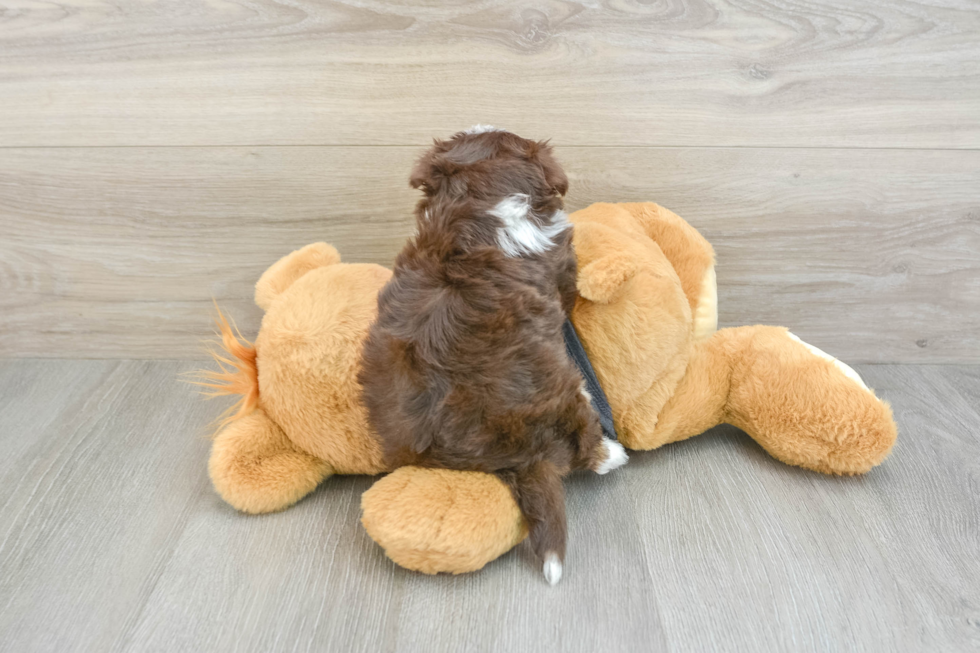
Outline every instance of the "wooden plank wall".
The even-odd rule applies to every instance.
[[[262,270],[286,252],[315,240],[332,241],[348,260],[389,263],[410,230],[414,193],[405,184],[410,164],[431,138],[483,121],[554,142],[573,182],[568,203],[573,210],[594,201],[655,200],[685,216],[717,249],[721,324],[782,323],[813,344],[855,362],[980,362],[980,6],[968,0],[887,1],[881,0],[716,0],[483,2],[416,6],[388,1],[206,2],[97,4],[68,0],[44,4],[0,2],[0,137],[0,357],[197,358],[209,332],[212,296],[250,333],[261,317],[251,302],[251,286]]]

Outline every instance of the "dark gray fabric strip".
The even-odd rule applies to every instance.
[[[598,414],[604,436],[613,440],[618,440],[614,425],[611,408],[603,391],[587,355],[574,327],[567,318],[563,325],[563,334],[568,354],[579,369],[585,381],[586,389],[592,397],[591,404]]]

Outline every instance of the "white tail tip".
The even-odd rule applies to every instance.
[[[556,585],[561,579],[563,567],[556,553],[547,553],[543,566],[543,573],[548,583],[552,586]]]

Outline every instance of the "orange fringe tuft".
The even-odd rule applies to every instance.
[[[221,337],[221,352],[212,343],[208,343],[208,349],[221,371],[201,370],[191,375],[197,379],[188,382],[209,389],[201,393],[210,398],[239,395],[240,399],[223,412],[216,420],[215,434],[230,423],[247,415],[257,406],[259,398],[258,373],[254,345],[243,337],[235,325],[230,324],[216,304],[217,315],[215,322]]]

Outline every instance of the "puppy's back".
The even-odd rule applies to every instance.
[[[536,421],[551,419],[549,402],[543,398],[573,383],[560,329],[565,318],[556,279],[567,264],[558,256],[511,257],[493,244],[467,249],[452,247],[436,234],[421,233],[398,257],[392,278],[379,295],[379,315],[364,346],[361,378],[366,406],[392,465],[419,462],[457,468],[493,470],[509,466],[528,449],[544,446],[530,437]],[[435,206],[429,221],[443,221],[442,210],[478,212],[480,206],[455,204],[451,207]],[[562,233],[555,248],[570,248],[569,233]],[[497,433],[508,432],[507,442],[497,442]]]

